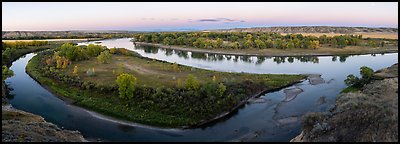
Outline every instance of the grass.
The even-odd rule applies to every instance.
[[[259,83],[263,82],[262,91],[276,89],[299,81],[305,78],[305,75],[265,74],[256,74],[234,73],[222,72],[200,69],[141,57],[133,56],[113,55],[110,64],[98,64],[96,58],[92,58],[84,61],[74,62],[65,69],[59,72],[72,76],[73,67],[77,65],[79,70],[78,75],[83,81],[90,81],[100,85],[116,85],[115,81],[118,73],[125,72],[134,75],[137,79],[139,85],[144,85],[156,88],[163,87],[173,88],[182,86],[184,83],[188,74],[194,75],[201,84],[212,80],[215,75],[215,80],[219,82],[239,84],[250,80]],[[133,99],[129,101],[120,99],[117,91],[105,93],[97,91],[83,89],[69,85],[47,77],[42,76],[38,69],[40,62],[40,54],[31,59],[26,68],[28,73],[35,79],[58,95],[69,98],[74,100],[77,105],[81,106],[100,113],[118,118],[145,124],[164,127],[178,127],[192,125],[207,118],[203,117],[193,116],[187,114],[188,112],[181,108],[185,104],[174,102],[181,95],[166,95],[174,101],[167,100],[168,105],[178,105],[175,109],[167,107],[168,110],[174,110],[174,113],[169,113],[162,109],[151,101],[151,105],[146,105],[148,100],[141,101]],[[96,72],[96,76],[86,76],[86,70],[90,68],[94,68]],[[191,107],[198,101],[187,101]],[[213,108],[218,99],[208,104]],[[253,93],[253,94],[261,92],[261,89],[254,89],[259,91]],[[238,97],[245,93],[237,93]],[[145,95],[144,97],[151,97],[154,95]],[[205,99],[209,99],[206,94]],[[228,87],[226,89],[234,89]],[[142,106],[150,106],[148,108]],[[218,110],[213,113],[220,112]],[[246,95],[249,97],[253,95]]]
[[[184,83],[188,75],[191,74],[195,76],[200,83],[204,83],[208,80],[212,80],[215,76],[216,81],[221,82],[241,82],[245,80],[260,81],[265,81],[269,87],[277,87],[288,84],[302,77],[303,76],[296,75],[274,74],[275,75],[267,74],[259,74],[235,73],[221,72],[190,67],[177,64],[174,69],[175,64],[131,56],[117,55],[113,55],[111,63],[107,64],[99,64],[94,57],[85,61],[74,62],[64,70],[62,72],[71,76],[75,65],[78,67],[78,76],[85,81],[91,81],[98,84],[113,85],[117,83],[115,81],[118,74],[122,72],[129,73],[136,77],[140,85],[145,85],[158,87],[159,86],[178,86]],[[91,68],[95,69],[96,76],[91,77],[86,75],[86,71]]]

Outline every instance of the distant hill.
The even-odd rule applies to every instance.
[[[225,29],[207,30],[203,31],[232,32],[265,32],[288,33],[312,33],[313,35],[318,34],[331,34],[335,35],[340,34],[355,34],[360,33],[366,36],[373,38],[381,37],[386,38],[392,38],[397,39],[398,28],[378,28],[356,27],[342,27],[320,26],[299,26],[295,27],[264,27],[242,28]],[[141,32],[139,31],[128,31],[106,30],[77,31],[72,30],[70,31],[2,31],[2,39],[23,39],[35,37],[65,37],[84,36],[95,37],[99,36],[103,34],[132,34],[130,33]],[[189,31],[186,29],[184,30],[174,30],[177,31]],[[199,31],[193,29],[191,31]]]
[[[94,37],[98,35],[99,34],[122,34],[133,33],[130,31],[123,31],[100,30],[96,31],[2,31],[2,37],[3,39],[12,38],[16,38],[35,37],[58,37],[56,36],[65,37],[80,36],[85,35],[94,36]]]
[[[213,30],[208,30],[210,31],[231,32],[267,32],[286,33],[338,33],[342,34],[363,33],[398,33],[398,28],[378,28],[358,27],[341,27],[321,26],[297,26],[295,27],[264,27],[244,28],[223,29]]]

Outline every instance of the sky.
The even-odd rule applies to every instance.
[[[124,3],[118,2],[114,3],[104,2],[92,3],[94,2],[19,2],[2,2],[2,31],[45,31],[70,30],[118,30],[141,31],[170,31],[193,30],[218,29],[253,27],[292,26],[350,26],[373,27],[398,27],[398,2],[356,2],[350,3],[336,2],[330,3],[322,2],[318,3],[305,2],[301,3],[289,2],[280,3],[276,2],[251,2],[247,3],[241,2],[222,2],[218,3],[210,2],[170,2],[166,3],[158,2],[136,2]]]

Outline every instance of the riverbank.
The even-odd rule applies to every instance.
[[[9,89],[7,87],[4,81],[2,81],[2,142],[49,142],[53,141],[64,142],[84,142],[86,141],[81,134],[77,131],[62,130],[55,125],[49,122],[46,122],[43,117],[37,115],[13,108],[8,102],[6,97],[7,97]],[[3,58],[2,65],[10,66],[13,62],[20,58],[20,57],[29,53],[41,51],[48,49],[54,48],[59,46],[63,43],[57,42],[50,42],[49,45],[37,46],[30,46],[23,48],[16,49],[10,56],[5,59]]]
[[[53,48],[58,47],[63,43],[57,42],[51,42],[47,45],[37,46],[29,46],[22,48],[15,49],[15,50],[10,53],[9,51],[7,54],[2,54],[2,65],[5,66],[9,67],[13,62],[20,58],[20,57],[29,53],[41,51]],[[2,104],[8,104],[6,96],[7,97],[9,89],[8,90],[7,86],[3,80],[2,82]],[[1,51],[4,53],[6,53],[6,47]]]
[[[134,42],[138,45],[154,46],[162,48],[179,50],[183,51],[187,51],[207,53],[220,54],[235,55],[258,56],[316,56],[324,56],[347,55],[353,55],[370,54],[393,53],[398,53],[398,47],[393,46],[384,48],[380,47],[375,48],[356,46],[348,46],[344,48],[334,48],[322,47],[315,50],[311,49],[298,49],[282,50],[273,48],[269,49],[261,49],[263,50],[253,48],[251,49],[228,49],[230,50],[222,49],[204,49],[192,47],[178,46],[170,46],[159,44],[140,42]]]
[[[389,67],[379,70],[375,72],[375,76],[382,78],[378,80],[374,80],[370,83],[362,87],[361,90],[353,92],[343,93],[338,96],[336,100],[336,105],[330,112],[324,113],[311,113],[303,117],[303,129],[301,134],[291,140],[293,142],[340,142],[390,142],[394,142],[398,141],[398,65],[397,63]]]
[[[11,105],[2,105],[2,142],[87,142],[80,133],[81,132],[76,131],[64,130],[49,122],[46,122],[43,117],[30,113],[13,108]]]
[[[55,93],[59,95],[73,99],[76,105],[81,106],[100,113],[118,118],[145,124],[163,127],[174,127],[183,128],[196,127],[207,123],[211,120],[221,118],[221,114],[230,113],[250,97],[258,93],[280,88],[304,80],[305,75],[281,75],[259,74],[233,73],[219,72],[194,68],[190,67],[142,57],[131,56],[113,55],[112,60],[110,64],[97,64],[97,59],[93,58],[89,60],[74,62],[73,65],[79,67],[78,77],[85,82],[90,82],[98,87],[102,87],[103,90],[95,89],[83,89],[79,87],[69,85],[58,80],[51,79],[42,75],[44,74],[39,71],[40,59],[36,56],[30,60],[26,68],[27,73],[34,79],[45,85]],[[115,86],[116,73],[119,69],[134,75],[137,79],[138,84],[134,100],[121,100],[118,96],[118,92],[114,90],[107,91],[107,86]],[[186,80],[189,74],[194,75],[198,81],[200,85],[204,85],[213,79],[226,85],[225,97],[221,97],[214,94],[217,90],[214,86],[208,88],[209,94],[200,94],[208,91],[202,86],[197,91],[186,90],[179,88]],[[72,72],[73,66],[69,66],[64,70],[58,72],[67,75],[72,76]],[[85,70],[89,68],[96,68],[96,76],[87,76]]]
[[[61,46],[62,42],[51,42],[47,45],[35,46],[29,46],[21,48],[15,49],[15,50],[11,52],[7,52],[7,54],[3,54],[2,59],[2,65],[5,66],[9,67],[13,62],[20,58],[20,57],[29,53],[42,51],[44,50],[53,48]],[[8,90],[7,86],[3,80],[2,83],[2,104],[7,104],[7,100],[6,96],[8,95]],[[2,50],[3,53],[6,53],[7,50]],[[6,49],[5,47],[4,49]]]

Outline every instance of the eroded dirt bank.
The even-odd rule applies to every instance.
[[[335,107],[330,112],[324,113],[310,113],[303,117],[303,129],[301,134],[291,140],[293,142],[322,142],[320,141],[329,142],[347,141],[364,142],[394,142],[398,141],[398,64],[395,64],[390,67],[382,69],[375,72],[375,75],[381,77],[382,79],[372,81],[372,82],[364,86],[360,91],[340,94],[337,98]]]
[[[64,130],[51,123],[45,121],[43,117],[30,113],[13,108],[11,105],[2,105],[2,142],[86,142],[82,135],[77,131]]]

